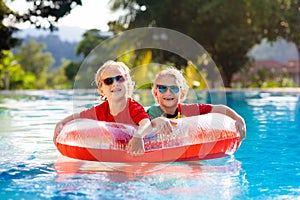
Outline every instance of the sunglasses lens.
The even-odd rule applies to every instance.
[[[103,80],[104,84],[109,85],[110,85],[114,82],[114,78],[112,77],[108,77],[110,78],[107,78]]]
[[[179,87],[175,86],[170,86],[170,89],[172,93],[178,93],[179,91]]]
[[[159,88],[159,92],[161,93],[165,93],[167,90],[167,88]]]
[[[167,90],[167,86],[161,85],[157,85],[157,87],[160,93],[165,93]]]
[[[124,82],[125,80],[124,76],[120,75],[119,75],[115,77],[116,81],[119,82]]]

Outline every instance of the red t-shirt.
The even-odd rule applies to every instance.
[[[145,119],[149,119],[148,115],[140,104],[134,100],[129,98],[127,102],[127,104],[124,110],[119,113],[115,116],[111,115],[108,102],[106,101],[96,106],[80,112],[80,118],[85,118],[97,120],[101,121],[114,122],[122,123],[127,124],[134,125],[138,125],[141,120],[147,118]]]
[[[180,109],[181,114],[187,117],[199,115],[210,113],[212,109],[212,105],[208,104],[179,104],[178,107],[178,109]]]

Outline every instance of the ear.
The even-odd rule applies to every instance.
[[[98,90],[99,94],[103,96],[103,90],[101,86],[98,86]]]
[[[183,90],[180,95],[180,99],[181,99],[185,96],[185,92]]]
[[[159,103],[158,94],[157,88],[156,88],[152,90],[152,93],[156,103]]]
[[[153,95],[155,98],[156,100],[157,98],[157,89],[154,89],[153,91]]]

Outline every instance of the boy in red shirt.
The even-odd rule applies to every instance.
[[[192,116],[200,115],[210,113],[219,113],[224,114],[230,117],[236,121],[236,126],[237,130],[241,135],[240,140],[245,138],[246,131],[246,127],[244,119],[233,110],[230,108],[224,105],[198,104],[185,104],[181,103],[185,100],[189,88],[185,79],[180,71],[174,68],[169,67],[157,74],[153,84],[152,93],[155,98],[158,105],[154,105],[150,107],[147,111],[152,121],[152,125],[157,128],[157,130],[165,134],[169,134],[172,130],[172,126],[177,123],[168,119],[173,119]]]

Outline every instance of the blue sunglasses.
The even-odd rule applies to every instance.
[[[161,93],[165,93],[167,90],[168,89],[173,93],[175,94],[179,92],[179,87],[177,86],[171,86],[161,85],[157,85],[158,91]]]

